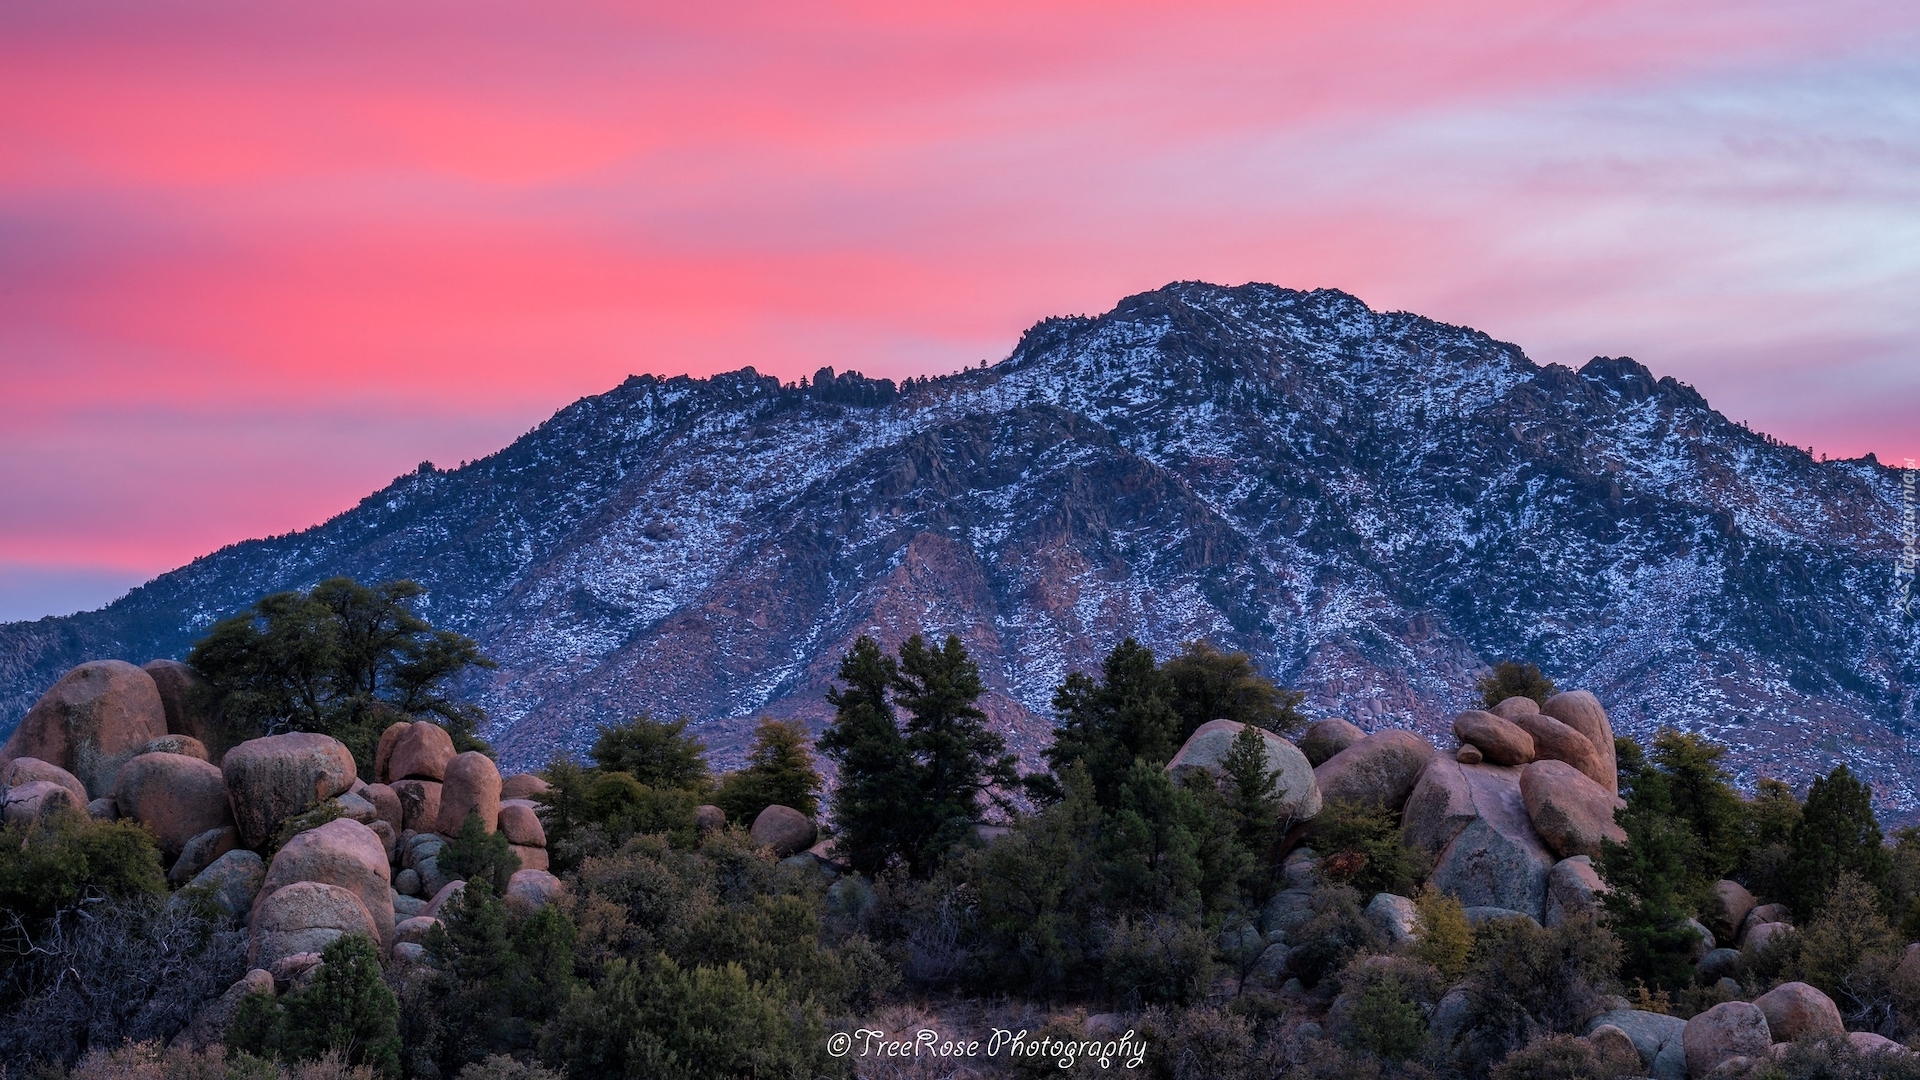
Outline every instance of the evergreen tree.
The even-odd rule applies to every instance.
[[[1130,637],[1115,647],[1104,660],[1099,682],[1078,671],[1070,674],[1054,694],[1053,705],[1058,723],[1053,744],[1044,753],[1055,778],[1076,761],[1086,764],[1097,800],[1105,807],[1114,807],[1120,787],[1137,759],[1158,766],[1170,760],[1184,738],[1182,717],[1173,707],[1169,682],[1156,665],[1153,652]],[[1042,795],[1052,795],[1058,786],[1037,782]]]
[[[917,765],[919,799],[911,820],[913,831],[903,853],[916,874],[926,874],[952,846],[969,835],[982,810],[981,799],[995,787],[1010,788],[1019,780],[1002,738],[987,727],[985,713],[975,704],[985,688],[977,668],[957,636],[949,635],[942,647],[930,646],[916,633],[902,645],[893,685],[895,703],[906,712],[905,742]]]
[[[1891,859],[1883,845],[1883,836],[1871,807],[1871,790],[1841,763],[1827,777],[1814,780],[1800,818],[1792,832],[1790,861],[1787,870],[1788,902],[1796,918],[1804,922],[1817,915],[1845,872],[1850,871],[1876,890],[1886,890]]]
[[[1506,698],[1516,696],[1529,697],[1541,704],[1558,691],[1553,680],[1542,673],[1538,666],[1530,662],[1502,661],[1495,665],[1489,674],[1476,681],[1476,688],[1482,695],[1484,708],[1490,709]]]
[[[804,725],[796,720],[781,721],[768,717],[760,721],[746,767],[724,777],[714,801],[735,821],[748,824],[769,805],[784,805],[797,810],[811,818],[817,813],[820,776],[813,766]]]
[[[1720,879],[1732,870],[1741,853],[1744,836],[1744,806],[1729,782],[1731,777],[1717,764],[1727,748],[1700,737],[1665,727],[1655,736],[1653,762],[1666,779],[1674,814],[1686,824],[1695,841],[1688,863],[1705,879]]]
[[[658,722],[643,714],[621,724],[602,726],[595,743],[589,752],[601,771],[625,773],[641,784],[653,788],[675,788],[703,792],[709,783],[704,744],[686,734],[689,721],[685,717],[671,722]]]
[[[494,668],[469,637],[432,627],[409,607],[426,590],[410,580],[366,586],[341,576],[321,582],[308,593],[286,592],[265,596],[248,609],[216,623],[189,653],[188,660],[213,686],[228,734],[236,740],[288,729],[327,733],[345,742],[357,760],[370,769],[379,733],[397,719],[428,719],[445,726],[460,749],[485,749],[474,734],[484,714],[475,706],[452,697],[449,687],[468,668]]]
[[[475,881],[446,905],[440,926],[429,933],[425,945],[433,964],[423,985],[413,988],[424,997],[423,1007],[415,1009],[411,999],[407,1016],[409,1053],[411,1072],[425,1073],[421,1065],[430,1060],[446,1077],[489,1054],[523,1052],[535,1047],[542,1023],[557,1013],[574,986],[575,926],[550,904],[516,915],[484,881]]]
[[[456,837],[448,841],[438,861],[440,866],[452,877],[462,880],[487,882],[495,892],[504,894],[512,874],[521,868],[521,860],[513,851],[505,833],[497,830],[488,830],[477,811],[466,815]]]
[[[1253,853],[1265,853],[1273,839],[1272,833],[1278,823],[1278,791],[1279,769],[1268,768],[1265,739],[1258,728],[1248,725],[1238,733],[1222,761],[1223,784],[1229,810],[1242,843]]]
[[[309,984],[277,1000],[265,992],[247,997],[227,1036],[228,1045],[255,1053],[301,1061],[316,1060],[331,1052],[340,1054],[349,1066],[367,1065],[384,1077],[400,1076],[399,1008],[396,997],[383,980],[377,952],[364,934],[348,934],[326,945],[321,952],[322,964]]]
[[[1628,837],[1624,844],[1604,839],[1598,869],[1609,888],[1601,897],[1612,929],[1622,947],[1621,973],[1624,981],[1639,981],[1654,989],[1676,990],[1688,985],[1692,975],[1691,951],[1696,938],[1686,921],[1691,906],[1686,902],[1699,883],[1686,864],[1694,842],[1687,825],[1675,816],[1667,778],[1655,769],[1643,767],[1637,774],[1626,807],[1614,815]]]
[[[888,693],[897,675],[897,665],[871,637],[861,636],[841,661],[838,677],[845,686],[829,688],[826,699],[836,708],[835,718],[818,739],[818,748],[840,766],[833,810],[837,846],[859,872],[871,874],[887,865],[905,847],[906,825],[919,800],[915,763],[897,724]]]
[[[1304,725],[1305,717],[1296,708],[1306,696],[1302,692],[1282,689],[1256,671],[1250,656],[1244,652],[1224,652],[1206,641],[1192,641],[1183,646],[1180,652],[1163,663],[1160,670],[1166,681],[1169,702],[1182,719],[1175,748],[1203,724],[1214,719],[1227,719],[1286,735]]]

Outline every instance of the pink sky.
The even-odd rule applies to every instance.
[[[1699,387],[1727,415],[1831,455],[1920,456],[1920,8],[1910,3],[1419,3],[710,5],[120,2],[32,0],[0,7],[0,619],[75,610],[231,541],[314,525],[423,459],[449,464],[495,450],[567,402],[638,372],[705,374],[750,365],[791,379],[825,364],[896,377],[997,359],[1040,316],[1104,310],[1123,295],[1183,279],[1344,288],[1370,303],[1479,327],[1547,362],[1626,354]]]

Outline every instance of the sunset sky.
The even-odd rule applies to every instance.
[[[74,611],[232,541],[314,525],[425,458],[447,466],[494,451],[566,403],[640,372],[705,374],[749,365],[791,379],[825,364],[899,378],[1003,357],[1026,325],[1049,314],[1102,312],[1123,295],[1183,279],[1343,288],[1371,304],[1479,327],[1548,363],[1624,354],[1695,385],[1727,415],[1831,456],[1920,457],[1920,4],[1901,2],[1556,2],[1145,4],[678,4],[16,0],[0,10],[0,620]]]

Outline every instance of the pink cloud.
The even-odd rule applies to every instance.
[[[337,3],[321,6],[75,2],[0,8],[0,430],[16,465],[0,468],[0,559],[162,570],[228,540],[316,522],[420,459],[474,457],[568,401],[637,371],[709,373],[748,364],[792,378],[825,363],[899,377],[997,357],[1039,316],[1104,309],[1121,295],[1184,277],[1346,288],[1372,303],[1480,326],[1550,361],[1624,352],[1696,384],[1730,414],[1831,453],[1914,454],[1920,331],[1908,309],[1920,275],[1920,134],[1914,129],[1916,12],[1910,5],[1749,3],[1189,4],[688,6]],[[340,417],[355,415],[353,453],[336,452]]]

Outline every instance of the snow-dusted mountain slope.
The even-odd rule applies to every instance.
[[[639,712],[695,717],[724,765],[762,712],[824,719],[821,690],[855,635],[959,632],[993,686],[992,712],[1024,753],[1045,745],[1051,688],[1129,633],[1162,650],[1194,636],[1250,651],[1278,678],[1308,690],[1314,712],[1440,733],[1469,696],[1476,670],[1495,658],[1533,658],[1564,684],[1594,689],[1629,733],[1674,723],[1730,742],[1743,779],[1766,773],[1801,782],[1841,757],[1857,764],[1901,817],[1920,809],[1912,756],[1920,635],[1894,607],[1901,512],[1899,474],[1871,460],[1824,463],[1726,420],[1692,390],[1624,358],[1545,368],[1478,332],[1369,308],[1340,292],[1181,284],[1127,299],[1105,316],[1041,322],[1001,364],[899,389],[845,375],[801,389],[746,370],[705,380],[638,378],[570,406],[502,452],[452,472],[421,468],[320,527],[235,545],[161,577],[101,612],[0,626],[0,729],[11,726],[63,668],[89,657],[179,656],[210,622],[264,594],[344,572],[365,580],[412,577],[429,587],[428,617],[476,636],[501,667],[474,685],[504,758],[525,765],[590,741],[595,723]]]

